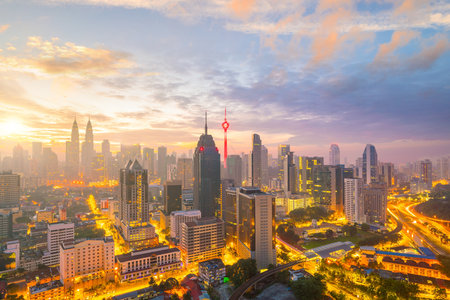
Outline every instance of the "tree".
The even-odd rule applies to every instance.
[[[334,233],[333,232],[331,229],[328,229],[325,234],[326,238],[329,239],[333,238]]]
[[[16,218],[16,223],[20,224],[24,224],[31,223],[31,219],[30,218],[26,216],[24,216]]]
[[[318,300],[322,299],[326,291],[326,286],[323,275],[317,274],[312,277],[307,277],[301,278],[291,284],[292,290],[295,295],[297,299],[305,299]]]
[[[370,230],[370,225],[366,224],[368,223],[363,223],[361,226],[361,230],[363,231],[367,231],[366,232]]]
[[[349,224],[342,226],[342,230],[346,236],[355,236],[357,233],[357,227],[354,225],[347,225]]]
[[[176,294],[172,294],[174,295],[171,295],[169,299],[172,300],[179,300],[179,296]]]
[[[8,253],[0,253],[0,271],[3,271],[7,269],[5,268],[16,260],[10,256],[12,255]]]
[[[252,259],[239,259],[238,262],[227,268],[227,275],[230,279],[234,286],[239,286],[249,279],[254,276],[258,273],[257,265],[256,264],[256,260]]]
[[[186,291],[188,292],[183,295],[183,300],[192,300],[191,292],[190,291]]]
[[[156,283],[155,279],[152,277],[150,277],[149,283],[148,281],[149,286],[153,287]]]
[[[450,277],[450,257],[441,255],[438,255],[437,258],[439,261],[441,265],[440,267],[440,271],[444,273],[447,277]]]
[[[178,280],[172,277],[171,277],[166,280],[167,287],[168,285],[168,290],[172,289],[178,286],[179,286],[179,284]]]
[[[434,299],[439,300],[443,300],[447,299],[447,294],[445,289],[443,288],[436,287],[433,293]]]

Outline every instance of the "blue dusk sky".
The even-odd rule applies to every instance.
[[[363,152],[365,144],[370,143],[376,146],[380,160],[398,163],[450,154],[450,2],[418,0],[286,0],[2,0],[0,4],[0,153],[7,156],[16,143],[30,149],[31,141],[41,141],[53,147],[63,159],[64,144],[70,135],[71,124],[76,115],[83,140],[86,123],[90,115],[98,150],[102,139],[109,139],[115,151],[121,143],[155,147],[163,145],[180,154],[194,148],[203,128],[204,110],[208,111],[209,129],[222,153],[223,133],[221,127],[225,106],[230,125],[228,137],[229,153],[249,152],[252,133],[258,133],[273,156],[279,143],[288,143],[297,155],[327,155],[330,143],[339,143],[342,158],[351,162]]]

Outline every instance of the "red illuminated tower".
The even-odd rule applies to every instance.
[[[226,164],[227,158],[227,130],[229,127],[229,123],[227,122],[226,115],[226,107],[225,110],[225,119],[223,123],[222,122],[222,127],[224,130],[224,168],[228,167],[227,166]]]

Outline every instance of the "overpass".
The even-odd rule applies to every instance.
[[[274,268],[258,274],[254,276],[245,282],[235,290],[229,299],[230,300],[239,300],[239,299],[250,287],[267,278],[277,273],[286,269],[288,269],[302,262],[304,262],[304,260],[299,260],[278,266]]]

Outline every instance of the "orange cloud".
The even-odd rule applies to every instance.
[[[255,0],[232,0],[229,5],[233,13],[240,18],[245,19],[249,17],[254,6],[255,2]]]
[[[3,24],[5,25],[0,25],[0,33],[2,33],[6,31],[10,26],[9,24]]]
[[[332,0],[324,0],[320,1],[316,9],[317,12],[322,12],[329,9],[337,9],[347,7],[347,8],[351,6],[353,3],[353,1],[351,0],[338,0],[340,1]]]
[[[412,39],[419,37],[419,33],[414,31],[396,31],[392,34],[391,41],[387,43],[381,44],[376,55],[374,59],[374,64],[382,63],[391,56],[396,49],[406,46]]]
[[[417,10],[421,7],[428,4],[429,1],[425,0],[404,0],[400,5],[396,7],[393,13],[394,15],[409,14],[410,14]]]
[[[4,57],[0,56],[0,65],[21,71],[36,71],[43,72],[47,74],[55,74],[78,75],[90,77],[96,77],[107,76],[116,74],[122,69],[130,68],[134,65],[128,58],[129,54],[100,48],[91,48],[74,44],[74,43],[67,42],[61,45],[58,38],[54,38],[50,40],[43,40],[39,36],[28,37],[27,47],[32,50],[30,57],[15,57],[17,56]]]
[[[427,69],[431,67],[437,59],[439,59],[445,52],[450,51],[450,43],[447,37],[443,35],[438,35],[430,39],[434,41],[434,44],[428,47],[424,47],[421,52],[416,54],[408,59],[407,64],[407,69],[410,70]]]

